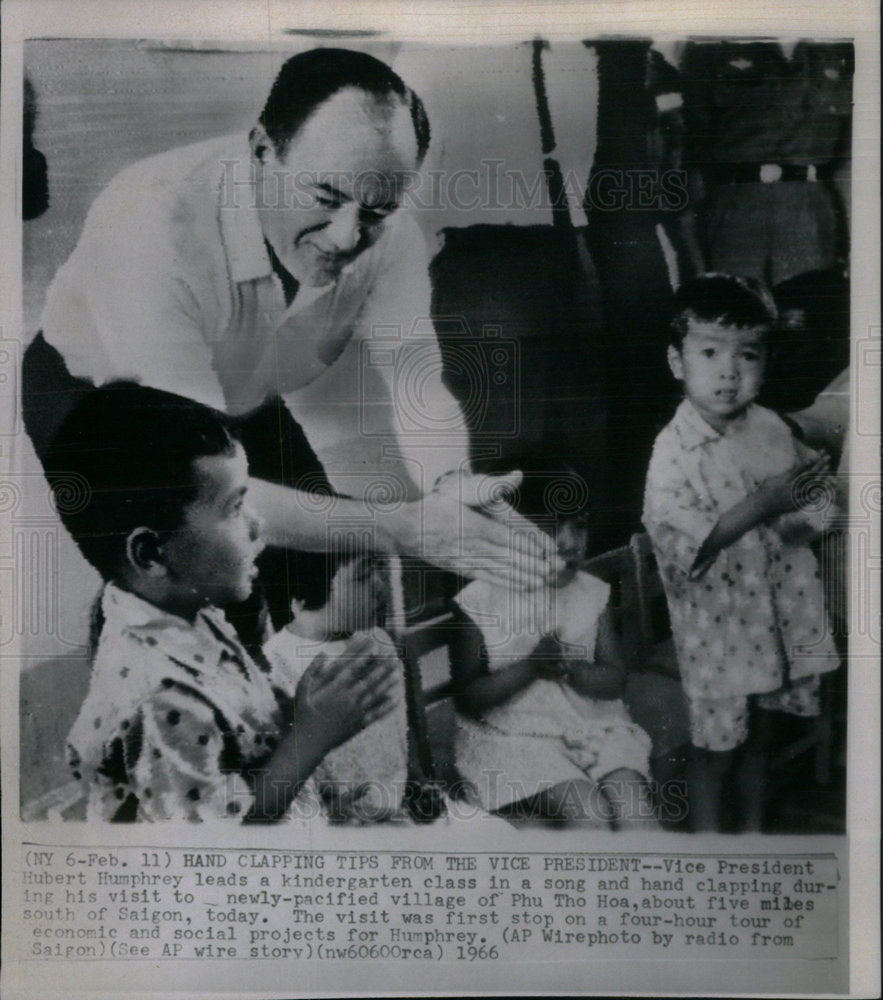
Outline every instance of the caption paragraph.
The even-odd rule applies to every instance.
[[[20,957],[31,961],[144,959],[148,960],[491,961],[571,960],[593,954],[633,954],[637,946],[653,957],[711,959],[724,957],[825,959],[837,957],[839,869],[834,854],[772,854],[768,855],[539,853],[518,854],[368,851],[337,852],[237,849],[93,848],[24,844],[20,886]]]

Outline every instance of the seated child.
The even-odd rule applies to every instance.
[[[587,531],[584,514],[587,491],[582,479],[570,470],[550,474],[538,463],[535,470],[527,468],[513,507],[553,536],[565,565],[552,585],[537,591],[523,591],[478,581],[470,583],[457,595],[456,602],[482,632],[477,654],[456,658],[452,666],[461,718],[456,741],[458,771],[474,786],[482,806],[512,820],[575,821],[605,826],[656,825],[648,784],[650,739],[631,719],[620,697],[626,677],[608,610],[609,584],[576,569],[585,554]]]
[[[260,521],[247,503],[248,471],[244,450],[229,434],[220,415],[196,402],[132,383],[114,383],[89,392],[71,412],[53,443],[45,464],[60,515],[83,553],[105,580],[101,608],[103,621],[94,658],[89,692],[69,736],[69,759],[75,775],[88,789],[87,818],[114,821],[181,819],[200,820],[228,816],[260,821],[278,819],[323,757],[361,728],[393,709],[395,659],[378,653],[367,639],[354,641],[341,656],[311,665],[290,701],[273,690],[268,676],[250,658],[219,608],[245,599],[252,589],[260,543]]]
[[[838,660],[827,625],[819,568],[808,543],[814,533],[813,516],[798,510],[801,486],[811,489],[828,460],[800,443],[777,415],[754,402],[762,386],[775,309],[770,297],[755,280],[710,273],[679,288],[668,359],[674,377],[683,384],[685,396],[673,419],[656,439],[647,479],[643,519],[655,549],[666,592],[684,689],[689,703],[694,752],[689,774],[691,818],[695,829],[720,829],[724,780],[733,772],[742,827],[756,831],[762,824],[765,771],[774,710],[801,716],[818,715],[819,674],[836,669]]]
[[[273,668],[272,679],[282,690],[292,694],[316,655],[334,659],[339,657],[352,637],[373,631],[373,642],[394,658],[392,639],[376,626],[380,624],[388,600],[385,567],[381,560],[371,557],[290,551],[288,586],[293,596],[290,623],[274,635],[264,646],[264,653]],[[372,822],[402,817],[408,770],[407,721],[404,694],[403,666],[398,662],[395,676],[397,708],[326,755],[312,777],[332,819],[353,821]]]

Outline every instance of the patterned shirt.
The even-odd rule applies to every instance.
[[[789,678],[795,679],[835,669],[839,662],[828,627],[820,571],[808,542],[818,529],[812,511],[800,511],[757,526],[720,553],[708,567],[695,567],[698,551],[722,515],[753,492],[763,480],[815,455],[795,439],[786,424],[771,411],[753,404],[721,434],[706,423],[687,399],[657,438],[648,471],[643,520],[654,546],[666,592],[684,688],[690,698],[717,698],[774,691]]]
[[[93,665],[90,689],[69,737],[69,761],[75,777],[88,785],[88,818],[108,821],[205,820],[246,815],[253,801],[249,774],[266,761],[285,728],[279,703],[267,677],[251,660],[221,612],[209,606],[199,612],[193,624],[161,610],[129,592],[108,583],[101,598],[104,623]]]

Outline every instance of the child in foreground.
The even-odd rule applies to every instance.
[[[114,383],[90,392],[75,408],[56,437],[46,467],[60,515],[85,556],[106,580],[101,601],[102,625],[95,654],[90,689],[69,737],[69,758],[75,776],[88,787],[87,818],[120,821],[239,817],[253,821],[278,820],[326,753],[393,707],[395,659],[380,654],[368,638],[355,639],[338,658],[319,657],[309,666],[291,699],[281,696],[245,650],[220,609],[249,597],[256,574],[254,561],[261,548],[260,521],[247,504],[248,472],[244,450],[229,434],[220,415],[196,402],[132,383]],[[83,488],[71,499],[71,478]]]
[[[839,665],[827,624],[819,569],[808,543],[816,533],[812,517],[798,510],[800,489],[826,470],[826,458],[801,444],[777,415],[753,402],[762,388],[770,335],[777,317],[772,300],[756,281],[712,273],[679,288],[668,359],[673,376],[683,384],[685,397],[674,417],[657,438],[648,472],[643,519],[657,555],[669,607],[682,680],[689,705],[693,755],[690,767],[690,808],[694,829],[721,829],[724,779],[735,778],[740,825],[747,830],[761,829],[765,790],[765,775],[775,711],[808,717],[819,713],[819,675]]]
[[[264,653],[272,668],[272,679],[283,691],[293,694],[317,653],[334,661],[357,636],[361,641],[370,634],[376,647],[394,658],[393,641],[380,627],[388,599],[384,562],[367,555],[297,552],[289,552],[289,587],[292,594],[291,621],[265,644]],[[397,708],[326,755],[315,771],[312,779],[330,817],[337,821],[373,822],[404,818],[403,803],[408,775],[408,732],[405,706],[403,666],[399,661],[394,676]]]
[[[459,657],[452,666],[461,716],[456,741],[458,771],[474,786],[482,806],[515,822],[550,821],[619,828],[657,825],[648,783],[650,739],[631,719],[621,697],[626,673],[608,607],[609,585],[575,568],[585,556],[587,533],[585,513],[587,491],[583,481],[573,470],[551,471],[544,464],[527,467],[513,507],[553,536],[565,565],[551,586],[527,593],[478,581],[468,584],[456,597],[458,605],[482,632],[472,655]]]

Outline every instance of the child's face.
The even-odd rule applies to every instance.
[[[333,578],[328,605],[328,628],[331,635],[347,635],[357,631],[366,630],[379,623],[388,599],[385,563],[375,557],[359,557],[340,566]]]
[[[558,555],[565,561],[565,565],[556,579],[555,585],[560,586],[569,582],[575,576],[578,564],[584,559],[588,540],[588,526],[585,520],[577,517],[562,521],[557,527],[555,534]]]
[[[245,600],[250,595],[257,572],[255,560],[262,548],[260,537],[261,522],[245,500],[248,483],[248,468],[244,451],[238,443],[234,455],[203,456],[193,462],[198,484],[197,498],[186,508],[184,526],[171,534],[162,547],[169,584],[174,590],[168,605],[194,611],[206,604],[222,607]]]
[[[669,346],[668,361],[675,378],[683,382],[686,396],[707,422],[718,431],[722,431],[727,423],[739,416],[756,397],[761,389],[767,353],[763,329],[729,327],[713,322],[690,320],[681,351]]]

